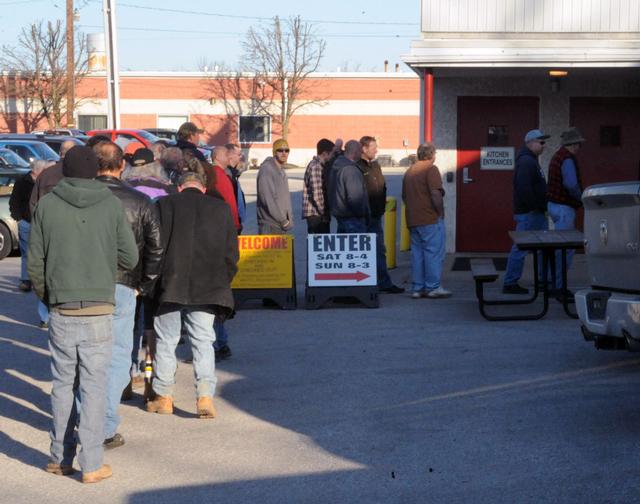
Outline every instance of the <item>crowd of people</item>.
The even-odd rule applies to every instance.
[[[139,354],[142,350],[146,367],[154,369],[146,397],[146,410],[153,413],[172,414],[176,366],[176,347],[184,334],[192,347],[197,417],[214,419],[215,362],[231,357],[225,321],[235,314],[231,286],[239,258],[237,237],[246,222],[247,206],[239,179],[243,171],[242,152],[234,143],[214,148],[209,161],[199,147],[202,130],[189,121],[179,128],[177,146],[122,146],[100,135],[91,137],[86,145],[62,144],[60,161],[52,166],[40,161],[32,163],[32,171],[17,182],[11,197],[12,216],[19,221],[22,261],[20,289],[37,293],[41,326],[48,327],[52,375],[52,400],[51,455],[46,471],[60,475],[72,474],[77,448],[83,483],[94,483],[113,475],[110,467],[103,463],[104,450],[124,445],[118,408],[124,393],[143,382],[139,374]],[[302,215],[309,233],[329,233],[331,218],[336,218],[338,233],[374,233],[377,237],[378,288],[394,295],[405,290],[393,284],[387,270],[381,222],[386,209],[386,183],[377,159],[377,139],[366,135],[359,140],[319,140],[316,155],[305,171]],[[433,144],[427,143],[418,148],[418,161],[407,172],[402,186],[412,240],[413,297],[446,297],[451,294],[439,285],[444,257],[443,192]],[[260,165],[257,178],[257,221],[259,234],[286,234],[295,226],[286,170],[290,147],[285,139],[274,141],[273,154]]]

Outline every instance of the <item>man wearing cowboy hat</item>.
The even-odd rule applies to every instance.
[[[549,165],[547,191],[548,211],[556,230],[566,230],[575,229],[575,222],[576,210],[582,206],[581,200],[582,190],[579,165],[576,156],[582,144],[585,140],[577,128],[572,127],[561,134],[561,146],[553,156]],[[557,269],[556,274],[556,288],[561,288],[561,265],[560,252],[557,252],[558,256],[556,260]],[[569,268],[573,257],[573,250],[568,250],[567,255],[567,268]]]

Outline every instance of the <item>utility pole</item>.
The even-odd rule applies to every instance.
[[[74,127],[75,81],[74,33],[74,4],[73,0],[66,0],[66,62],[67,84],[67,95],[66,99],[67,117],[66,124],[68,129]]]
[[[107,77],[108,99],[108,129],[118,129],[120,125],[120,105],[119,76],[117,52],[116,8],[115,4],[117,0],[103,0],[104,11],[105,40],[107,60]]]

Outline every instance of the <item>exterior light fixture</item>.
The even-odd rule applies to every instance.
[[[561,80],[568,76],[568,71],[562,70],[551,70],[548,72],[549,76],[551,85],[551,91],[556,94],[560,89]]]

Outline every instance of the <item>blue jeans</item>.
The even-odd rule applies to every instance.
[[[106,413],[104,425],[104,439],[110,438],[114,436],[121,421],[118,410],[123,391],[130,381],[131,358],[133,343],[133,331],[135,315],[136,301],[135,290],[122,284],[115,284],[115,310],[113,316],[112,356],[108,372],[108,381],[106,397]]]
[[[393,284],[387,269],[386,260],[386,250],[384,240],[384,235],[382,226],[381,217],[372,218],[368,227],[367,232],[376,234],[376,245],[377,267],[377,283],[379,288],[383,289],[391,287]]]
[[[39,317],[41,322],[48,323],[49,319],[49,311],[47,305],[45,305],[42,301],[38,300],[38,306],[37,308]]]
[[[215,333],[215,338],[216,338],[214,346],[215,350],[219,350],[228,344],[228,333],[225,326],[223,322],[216,318],[213,325]]]
[[[336,218],[337,222],[337,233],[367,233],[367,224],[365,218]]]
[[[439,288],[440,285],[445,255],[445,234],[444,219],[439,219],[436,224],[410,227],[411,245],[412,281],[412,292],[429,291]]]
[[[215,370],[215,356],[213,346],[215,339],[215,333],[213,328],[215,316],[208,307],[171,304],[172,305],[162,305],[155,319],[154,325],[157,336],[154,363],[154,370],[153,391],[162,396],[173,396],[177,363],[175,351],[180,338],[181,320],[181,313],[183,314],[192,351],[196,393],[197,397],[207,396],[212,397],[215,392],[216,383]]]
[[[30,223],[25,220],[20,220],[18,223],[18,227],[19,247],[21,258],[21,273],[20,277],[21,281],[28,281],[29,279],[27,268],[27,255],[30,231]]]
[[[571,230],[575,229],[575,222],[576,210],[571,206],[548,202],[548,208],[549,214],[554,224],[554,229],[559,230]],[[556,251],[556,288],[559,289],[562,287],[562,266],[561,251]],[[575,250],[567,250],[566,256],[567,262],[567,270],[570,269]]]
[[[507,268],[504,280],[504,286],[515,285],[521,278],[524,266],[525,259],[528,252],[519,250],[514,243],[510,252],[508,259]],[[547,219],[544,213],[536,212],[532,212],[525,214],[515,214],[514,219],[516,222],[516,231],[543,230],[548,229]],[[539,267],[539,277],[542,278],[543,273]],[[540,257],[538,257],[538,263],[540,266]]]
[[[53,311],[50,318],[49,335],[49,347],[51,354],[52,388],[51,397],[52,406],[51,453],[51,462],[70,466],[76,453],[77,443],[74,431],[78,417],[77,404],[80,404],[78,436],[82,448],[77,459],[83,472],[93,472],[103,465],[103,427],[105,415],[107,376],[107,371],[111,355],[112,323],[112,315],[94,316],[65,316]],[[76,389],[82,397],[82,403],[76,403],[75,398]]]

